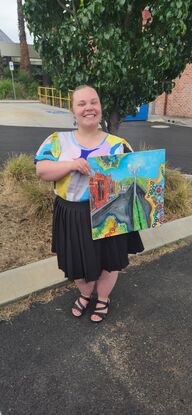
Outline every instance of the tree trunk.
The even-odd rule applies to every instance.
[[[4,79],[3,78],[3,61],[1,55],[1,50],[0,53],[0,80]]]
[[[20,69],[23,69],[29,72],[30,72],[30,63],[28,47],[26,39],[25,27],[24,20],[22,5],[22,0],[17,0],[17,4],[18,22],[19,33],[20,47]]]
[[[117,111],[115,110],[113,111],[112,112],[109,117],[108,128],[109,132],[114,135],[118,133],[118,130],[120,122],[120,117]]]

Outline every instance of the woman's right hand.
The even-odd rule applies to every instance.
[[[82,174],[89,176],[91,172],[91,169],[89,164],[88,161],[82,158],[77,158],[79,159],[74,160],[71,162],[72,166],[72,170],[77,171],[78,171]]]

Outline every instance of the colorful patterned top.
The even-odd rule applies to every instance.
[[[88,159],[89,157],[119,154],[124,153],[124,146],[126,146],[128,152],[133,151],[131,147],[126,140],[110,134],[107,134],[101,143],[97,147],[87,148],[79,144],[76,139],[74,134],[71,130],[70,132],[56,132],[51,135],[42,143],[35,157],[35,162],[43,160],[60,161],[68,161],[80,158]],[[89,200],[89,177],[77,171],[73,171],[58,181],[54,183],[54,188],[55,194],[66,200],[73,201],[84,201]]]

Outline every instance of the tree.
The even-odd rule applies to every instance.
[[[192,4],[191,0],[152,0],[119,0],[115,1],[107,0],[25,0],[25,15],[30,29],[33,33],[36,46],[46,61],[48,70],[57,81],[60,88],[66,92],[68,88],[73,89],[79,84],[88,84],[94,86],[100,94],[105,118],[109,123],[110,132],[116,129],[121,116],[128,113],[135,113],[138,105],[154,100],[160,94],[165,91],[170,92],[174,85],[172,81],[183,71],[187,63],[192,61]],[[147,8],[152,16],[142,24],[142,13]]]
[[[4,79],[3,78],[3,60],[1,54],[1,49],[0,52],[0,80]]]
[[[20,69],[23,69],[29,72],[30,72],[30,63],[28,47],[26,39],[25,27],[23,11],[22,0],[17,0],[17,4],[18,22],[19,33],[20,47]]]

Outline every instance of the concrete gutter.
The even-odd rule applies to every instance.
[[[152,123],[159,122],[159,123],[163,123],[185,127],[187,127],[192,128],[192,120],[191,118],[177,117],[162,116],[158,115],[149,114],[148,120],[147,121]]]
[[[50,288],[54,286],[62,283],[67,280],[62,271],[58,270],[56,257],[54,255],[53,257],[3,272],[0,275],[0,306],[19,299],[28,295],[46,288]],[[187,237],[192,236],[192,216],[186,217],[172,221],[165,224],[161,228],[143,230],[140,233],[145,249],[144,253],[161,247]]]

